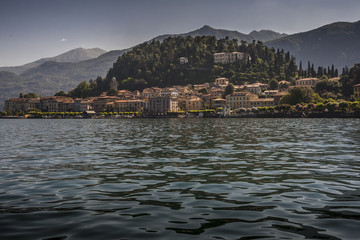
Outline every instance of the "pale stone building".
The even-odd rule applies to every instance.
[[[251,59],[249,54],[248,53],[238,52],[233,52],[229,53],[225,52],[220,52],[222,53],[215,53],[214,56],[214,63],[216,64],[221,63],[219,64],[224,64],[233,63],[239,61],[246,61]]]
[[[151,113],[159,113],[174,112],[178,111],[178,100],[177,98],[167,97],[159,97],[161,96],[157,97],[149,98],[148,103],[148,111]]]

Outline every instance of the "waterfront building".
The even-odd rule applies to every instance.
[[[200,99],[202,98],[197,97],[193,97],[193,98],[188,99],[183,102],[185,102],[184,106],[184,110],[188,111],[189,110],[200,110],[202,107],[202,102],[204,102]]]
[[[178,100],[177,98],[169,97],[170,96],[163,97],[159,96],[157,97],[149,98],[148,101],[148,111],[151,113],[159,113],[174,112],[178,111]]]
[[[244,92],[234,92],[233,94],[226,96],[226,105],[231,108],[230,109],[249,108],[251,107],[250,102],[252,100],[256,99],[257,97],[256,95],[246,91],[242,91]]]
[[[218,99],[213,99],[212,101],[212,105],[216,108],[222,107],[226,105],[226,99],[220,98],[216,98]]]
[[[250,107],[265,107],[274,106],[274,98],[256,98],[252,100],[250,100]]]
[[[12,98],[10,99],[5,101],[5,105],[4,109],[13,112],[22,111],[26,111],[33,108],[39,108],[40,100],[39,98]]]
[[[71,98],[63,96],[52,96],[48,97],[40,98],[40,102],[39,107],[42,111],[47,112],[70,112],[74,111],[74,100]]]
[[[103,112],[108,110],[109,108],[109,103],[113,103],[114,101],[119,100],[119,98],[115,96],[101,96],[103,97],[98,97],[93,100],[93,108],[95,112]]]
[[[116,112],[130,112],[130,111],[134,112],[138,111],[142,111],[144,110],[145,102],[144,100],[118,100],[113,103],[113,111]]]
[[[83,99],[79,98],[74,100],[74,112],[86,112],[92,110],[92,100],[88,99]]]
[[[212,56],[214,56],[214,63],[217,64],[224,64],[233,63],[239,61],[246,61],[251,59],[250,55],[248,53],[238,52],[232,52],[230,53],[226,52],[222,52],[220,53],[216,53]]]

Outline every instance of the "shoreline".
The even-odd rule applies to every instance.
[[[355,111],[353,112],[276,112],[254,113],[243,113],[235,115],[222,116],[219,114],[204,115],[202,116],[195,114],[183,115],[176,115],[172,114],[164,115],[153,115],[131,116],[79,116],[49,116],[45,117],[27,116],[4,116],[0,117],[0,119],[132,119],[136,119],[173,118],[183,118],[187,119],[196,118],[360,118],[360,111]]]

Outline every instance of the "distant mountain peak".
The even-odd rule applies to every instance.
[[[214,30],[214,28],[212,28],[212,27],[208,25],[204,25],[203,27],[198,30]]]

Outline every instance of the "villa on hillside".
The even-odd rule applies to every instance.
[[[316,85],[317,82],[321,80],[318,78],[302,78],[304,79],[299,79],[295,81],[295,87],[305,87],[310,88]]]
[[[214,63],[217,64],[224,64],[233,63],[239,61],[246,61],[251,59],[250,55],[248,53],[238,52],[233,52],[229,53],[225,52],[220,52],[222,53],[215,53],[214,56]]]

